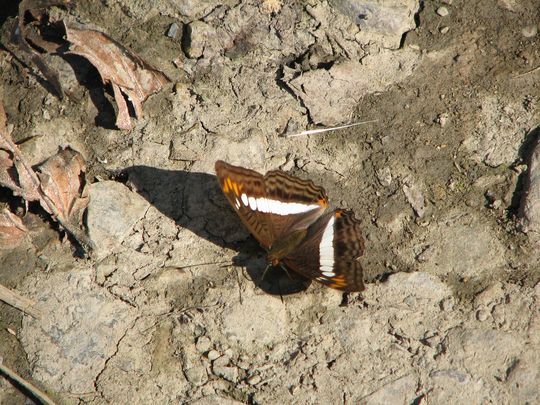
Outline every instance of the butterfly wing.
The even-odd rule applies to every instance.
[[[248,194],[251,198],[259,199],[265,197],[265,192],[264,177],[255,171],[236,166],[230,165],[222,161],[217,161],[215,165],[215,169],[223,192],[231,205],[234,209],[246,227],[262,246],[268,249],[274,240],[274,234],[267,215],[256,210],[250,209]]]
[[[270,171],[264,176],[265,184],[265,188],[267,200],[273,213],[271,220],[275,233],[277,237],[282,237],[296,230],[307,228],[323,214],[328,206],[328,200],[325,190],[321,187],[316,185],[310,180],[306,180],[295,177],[281,171]]]
[[[300,245],[291,253],[285,257],[282,261],[286,266],[306,277],[316,280],[330,287],[345,291],[360,291],[364,290],[363,273],[359,258],[364,253],[364,243],[361,233],[361,226],[359,221],[355,219],[354,215],[351,211],[337,210],[323,216],[309,227],[308,233]]]
[[[279,171],[273,171],[264,176],[254,171],[240,167],[231,165],[221,161],[216,161],[216,173],[223,191],[231,205],[247,228],[266,249],[270,248],[275,240],[279,239],[293,230],[306,228],[322,215],[328,204],[324,188],[315,186],[313,182],[296,178]]]

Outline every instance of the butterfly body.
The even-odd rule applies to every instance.
[[[351,211],[339,210],[327,212],[328,200],[325,190],[311,181],[297,178],[280,171],[270,171],[264,176],[252,170],[216,161],[216,172],[223,192],[245,226],[268,252],[268,260],[272,265],[282,264],[308,278],[316,280],[330,287],[346,291],[360,291],[364,288],[362,276],[362,269],[358,259],[363,254],[364,246],[359,222]]]

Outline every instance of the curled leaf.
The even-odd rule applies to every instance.
[[[70,0],[22,0],[19,4],[18,20],[12,31],[12,42],[28,57],[29,61],[37,67],[52,86],[59,97],[62,98],[64,94],[60,81],[58,73],[49,67],[39,52],[30,44],[29,39],[35,44],[37,43],[43,49],[48,50],[52,49],[51,45],[37,35],[33,35],[28,29],[29,24],[26,23],[26,17],[30,16],[37,20],[41,19],[46,13],[46,9],[53,6],[59,6],[64,7],[69,5]]]
[[[12,190],[14,195],[21,196],[28,201],[32,201],[39,200],[38,182],[32,177],[32,173],[26,169],[18,148],[12,139],[10,134],[7,129],[7,122],[5,112],[2,103],[0,103],[0,186],[4,186]]]
[[[60,222],[69,222],[74,224],[78,223],[88,202],[87,197],[81,197],[81,181],[80,177],[81,173],[85,171],[86,167],[84,159],[80,153],[68,147],[50,158],[40,166],[38,174],[41,184],[41,190],[50,201],[41,201],[43,208],[50,213],[57,216]],[[51,208],[50,203],[54,204],[56,213]]]
[[[0,249],[10,249],[14,248],[19,245],[22,240],[26,234],[28,230],[24,225],[19,217],[15,215],[8,210],[6,208],[0,212]]]
[[[142,104],[148,96],[161,90],[163,86],[170,81],[166,75],[143,60],[137,55],[124,47],[102,32],[93,30],[77,29],[65,26],[67,40],[71,43],[70,53],[78,55],[87,59],[97,68],[104,83],[110,82],[113,87],[114,97],[119,109],[116,124],[119,129],[131,129],[131,122],[127,105],[123,97],[124,93],[133,105],[136,117],[142,117]]]

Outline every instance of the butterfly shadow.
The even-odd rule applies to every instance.
[[[233,259],[233,265],[245,268],[249,277],[257,287],[271,295],[289,295],[305,290],[309,286],[310,281],[292,271],[277,267],[266,268],[266,254],[255,239],[249,234],[221,191],[217,177],[206,173],[192,172],[180,170],[169,170],[140,165],[126,168],[119,174],[118,179],[127,183],[137,192],[162,213],[175,221],[177,225],[186,229],[218,246],[236,251],[236,255]]]

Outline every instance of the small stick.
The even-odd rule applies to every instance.
[[[540,70],[540,66],[538,66],[528,71],[526,71],[520,74],[515,75],[514,78],[519,78],[534,72],[538,70]]]
[[[290,138],[309,135],[321,133],[336,130],[343,129],[369,123],[377,122],[379,120],[368,120],[370,121],[366,121],[348,124],[340,126],[327,128],[323,128],[308,130],[303,131],[299,133],[293,134],[289,134],[283,136],[286,138]]]
[[[20,310],[37,319],[39,319],[42,315],[41,311],[36,308],[36,303],[28,298],[24,297],[0,284],[0,300],[15,308]]]
[[[38,400],[45,405],[56,405],[56,403],[46,394],[38,388],[31,383],[27,381],[13,371],[13,370],[3,365],[0,361],[0,374],[2,374],[16,386],[21,387],[25,390],[32,394],[33,397]]]

